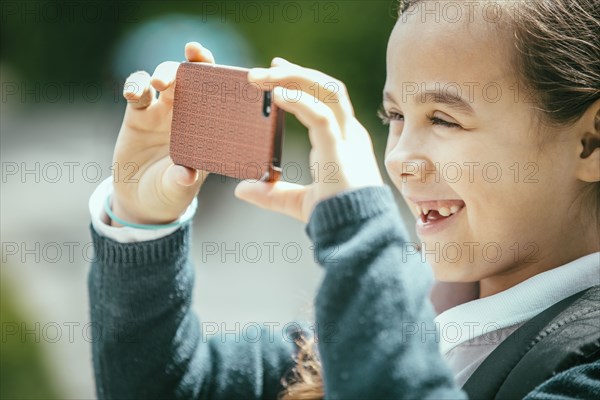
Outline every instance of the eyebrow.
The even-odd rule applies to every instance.
[[[414,101],[419,101],[422,103],[437,103],[444,104],[457,111],[471,114],[475,114],[471,105],[463,98],[447,91],[433,90],[425,91],[410,95]],[[397,103],[394,98],[391,92],[385,91],[383,95],[384,101],[389,101]]]

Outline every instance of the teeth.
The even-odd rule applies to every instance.
[[[441,216],[446,217],[447,217],[456,213],[461,209],[461,207],[456,205],[454,205],[449,207],[443,206],[445,207],[440,207],[437,211]],[[428,207],[421,207],[420,205],[416,204],[415,204],[414,208],[417,214],[417,215],[424,216],[422,215],[427,216],[430,210]]]
[[[446,207],[441,207],[438,211],[438,213],[442,216],[446,217],[450,215],[450,209]]]

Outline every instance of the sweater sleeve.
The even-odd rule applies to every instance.
[[[531,392],[525,396],[524,400],[552,400],[577,398],[580,399],[596,399],[600,398],[600,359],[590,363],[576,366],[557,374],[538,386]]]
[[[315,304],[318,348],[321,359],[327,399],[357,399],[361,398],[394,399],[406,398],[433,399],[467,399],[466,393],[457,387],[450,369],[444,362],[438,349],[439,338],[433,321],[434,310],[427,295],[433,283],[433,273],[411,246],[407,246],[404,237],[401,218],[390,187],[386,185],[361,188],[341,193],[317,204],[306,227],[306,233],[314,243],[316,259],[326,272],[318,292]]]
[[[281,379],[293,365],[292,356],[297,349],[294,339],[302,329],[292,332],[262,328],[260,334],[250,334],[242,337],[230,334],[223,338],[203,332],[199,320],[191,308],[194,269],[189,257],[191,228],[189,224],[160,239],[136,243],[120,243],[99,234],[90,226],[95,253],[88,279],[91,315],[93,362],[98,398],[140,398],[274,399],[282,388]]]

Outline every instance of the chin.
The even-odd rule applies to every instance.
[[[426,262],[432,267],[433,275],[437,281],[448,282],[472,282],[478,280],[471,276],[468,272],[468,267],[463,266],[459,259],[458,261],[454,262]]]

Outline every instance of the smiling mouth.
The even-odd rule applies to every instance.
[[[415,210],[417,211],[418,221],[422,225],[449,218],[461,211],[466,205],[464,201],[460,200],[439,200],[435,201],[421,201],[415,202]]]

